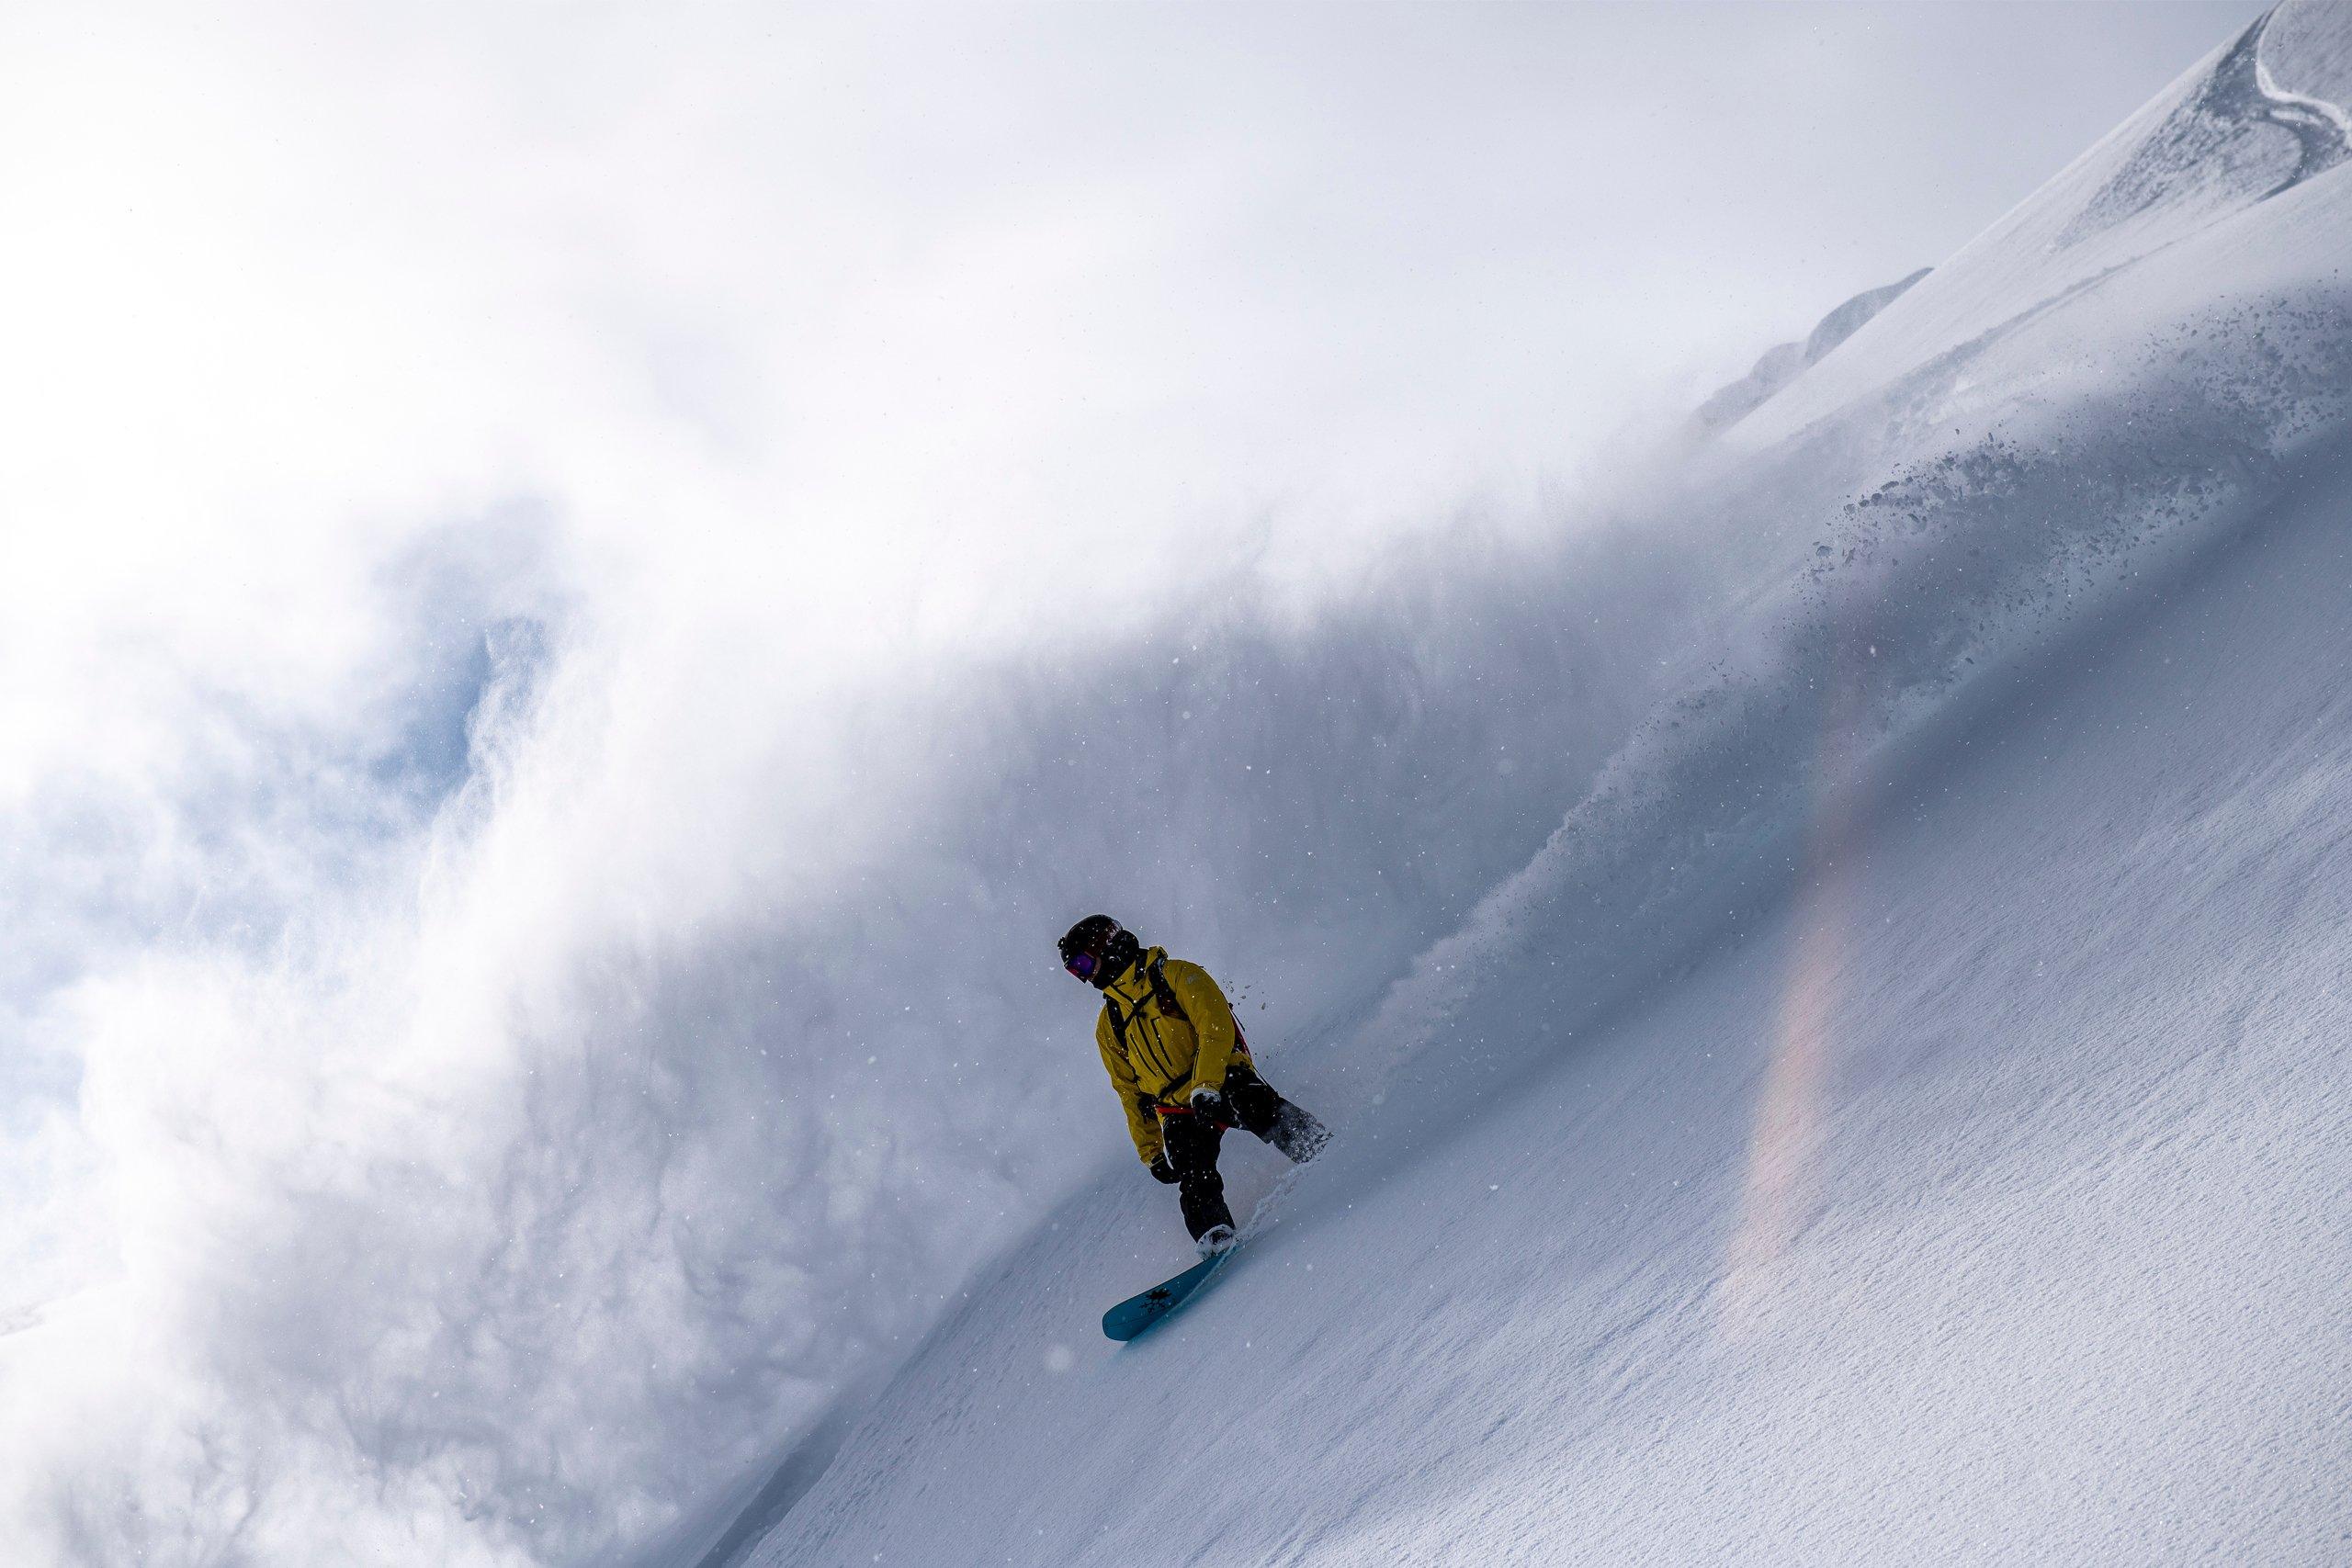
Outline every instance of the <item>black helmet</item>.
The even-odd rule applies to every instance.
[[[1101,989],[1128,967],[1140,953],[1140,942],[1109,916],[1098,914],[1080,919],[1059,941],[1058,949],[1064,967],[1073,976]]]

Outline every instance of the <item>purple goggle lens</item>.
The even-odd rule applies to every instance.
[[[1080,952],[1071,954],[1065,962],[1066,969],[1074,976],[1082,980],[1090,980],[1097,967],[1097,960],[1092,954]]]

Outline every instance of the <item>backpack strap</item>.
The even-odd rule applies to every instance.
[[[1164,973],[1164,960],[1155,962],[1147,968],[1146,976],[1153,998],[1164,1015],[1184,1021],[1190,1021]],[[1123,1055],[1128,1052],[1126,1032],[1128,1015],[1106,991],[1102,1000]]]
[[[1165,976],[1164,961],[1153,964],[1148,973],[1156,1000],[1165,1013],[1190,1024],[1191,1021]],[[1247,1056],[1248,1042],[1239,1018],[1237,1012],[1233,1017],[1236,1051]]]
[[[1155,999],[1164,1014],[1189,1023],[1190,1020],[1182,1008],[1164,973],[1164,960],[1153,963],[1147,971],[1147,977]]]
[[[1147,970],[1147,978],[1153,998],[1164,1015],[1190,1023],[1190,1020],[1164,973],[1164,960],[1152,963]],[[1122,1055],[1128,1052],[1126,1033],[1127,1016],[1114,998],[1105,993],[1103,1002]],[[1248,1043],[1237,1014],[1234,1021],[1237,1051],[1247,1056]]]

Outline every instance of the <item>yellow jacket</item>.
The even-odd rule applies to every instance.
[[[1095,1029],[1100,1054],[1122,1102],[1138,1156],[1148,1165],[1162,1152],[1158,1106],[1182,1107],[1195,1087],[1223,1089],[1229,1063],[1250,1060],[1227,1001],[1207,971],[1189,962],[1168,959],[1163,948],[1152,947],[1103,990],[1105,1004]],[[1148,976],[1157,964],[1179,1007],[1174,1013],[1164,1008]],[[1125,1023],[1124,1034],[1114,1023],[1114,1009]]]

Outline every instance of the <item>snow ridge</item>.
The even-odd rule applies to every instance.
[[[2339,164],[2352,152],[2343,131],[2343,111],[2316,100],[2280,93],[2259,56],[2276,12],[2254,22],[2227,51],[2195,96],[2174,111],[2062,231],[2058,243],[2072,246],[2165,202],[2178,202],[2187,191],[2204,186],[2218,201],[2267,200]]]
[[[2197,65],[1726,435],[1729,445],[1759,453],[1866,398],[1877,397],[1953,355],[1971,355],[2057,305],[2183,241],[2210,232],[2236,214],[2308,186],[2340,166],[2346,146],[2330,117],[2301,102],[2306,97],[2341,107],[2352,95],[2352,22],[2335,0],[2288,0]]]
[[[1692,421],[1700,434],[1710,434],[1734,424],[1848,339],[1891,303],[1926,276],[1930,269],[1923,267],[1897,281],[1855,295],[1823,317],[1803,343],[1779,344],[1760,356],[1747,376],[1718,389],[1703,401]]]

